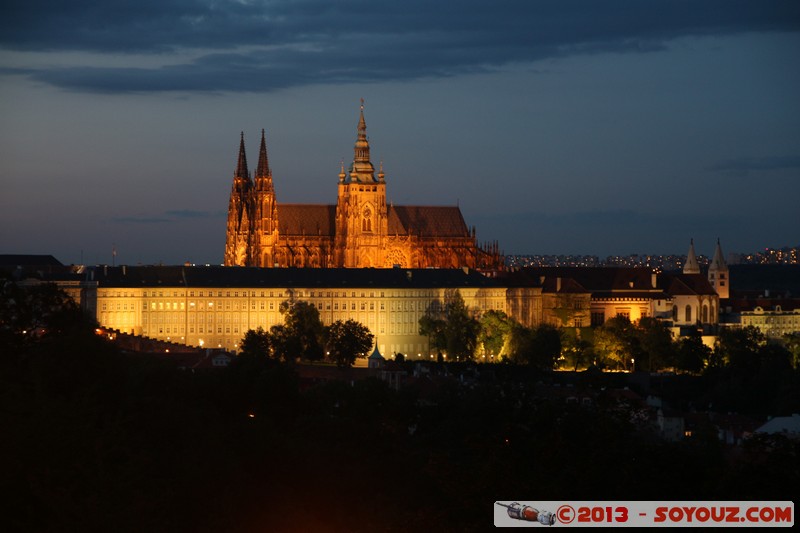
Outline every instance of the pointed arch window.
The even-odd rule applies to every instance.
[[[686,305],[685,310],[685,322],[687,322],[687,323],[692,321],[692,309],[691,305]]]
[[[372,214],[371,210],[369,206],[364,208],[362,220],[362,232],[372,232]]]

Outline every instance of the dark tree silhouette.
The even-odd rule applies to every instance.
[[[240,343],[241,356],[248,356],[258,358],[266,358],[270,356],[271,350],[270,334],[266,332],[260,325],[256,330],[248,330]]]
[[[477,345],[480,326],[477,320],[472,315],[458,289],[449,289],[445,291],[444,305],[438,302],[434,302],[419,320],[420,334],[429,338],[430,348],[439,352],[444,351],[451,360],[469,360],[473,358]]]
[[[562,345],[560,331],[552,325],[542,324],[532,330],[516,324],[512,329],[511,342],[512,360],[522,364],[527,364],[539,369],[546,370],[552,370],[561,354]]]
[[[698,332],[693,333],[680,339],[676,344],[674,366],[678,369],[694,373],[698,373],[704,369],[708,363],[711,353],[711,349],[702,342],[702,338]]]
[[[353,366],[357,357],[365,357],[370,348],[374,337],[366,326],[352,319],[345,321],[338,320],[325,328],[326,344],[330,359],[336,363],[338,367]]]
[[[280,307],[280,311],[284,316],[284,326],[273,326],[270,331],[274,349],[281,359],[289,362],[300,358],[312,361],[323,359],[323,353],[324,327],[320,319],[318,310],[312,303],[300,301],[284,301]]]

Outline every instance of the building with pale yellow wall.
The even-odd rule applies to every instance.
[[[362,323],[376,336],[379,350],[385,354],[430,355],[429,338],[419,335],[419,320],[435,302],[444,302],[446,291],[457,289],[470,309],[477,315],[488,310],[506,311],[506,289],[493,280],[468,269],[279,269],[207,267],[104,267],[89,273],[83,293],[89,300],[84,305],[95,306],[97,321],[105,327],[136,335],[190,345],[237,350],[238,344],[249,329],[265,328],[284,323],[279,309],[282,302],[292,300],[309,302],[317,308],[323,323],[352,319]]]
[[[756,306],[751,310],[741,312],[741,327],[753,326],[758,329],[767,337],[773,339],[779,339],[786,335],[800,333],[800,307],[797,307],[800,302],[788,300],[784,305],[776,304],[770,308],[766,308],[761,306]]]
[[[559,327],[577,327],[600,326],[613,317],[623,316],[634,322],[646,317],[652,317],[667,323],[679,335],[681,328],[699,328],[706,332],[712,331],[718,322],[719,298],[707,279],[702,274],[659,273],[646,268],[604,267],[599,268],[579,267],[528,267],[502,275],[502,282],[509,287],[511,315],[528,327],[546,323]],[[518,302],[510,296],[520,294]]]

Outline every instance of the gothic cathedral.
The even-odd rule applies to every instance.
[[[468,229],[458,206],[397,206],[386,203],[386,183],[382,165],[377,174],[371,161],[362,101],[353,161],[346,173],[343,164],[338,177],[338,196],[336,205],[286,204],[277,202],[267,155],[265,136],[263,129],[256,173],[251,180],[248,170],[243,133],[240,142],[238,162],[234,176],[228,210],[226,245],[224,260],[225,266],[352,268],[456,268],[467,267],[486,271],[502,269],[503,259],[496,242],[483,247],[477,245],[475,228]]]

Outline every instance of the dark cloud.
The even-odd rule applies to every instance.
[[[748,176],[750,172],[763,171],[800,169],[800,156],[773,156],[769,157],[744,157],[722,161],[705,169],[711,171],[724,173],[735,176]]]
[[[319,83],[363,82],[449,76],[564,55],[602,51],[642,52],[661,48],[669,39],[690,35],[725,34],[746,31],[798,31],[800,27],[800,3],[793,0],[768,2],[757,0],[661,1],[617,0],[560,0],[551,2],[466,0],[449,4],[419,0],[399,2],[304,0],[297,1],[175,0],[111,0],[107,1],[11,0],[0,7],[0,47],[11,50],[157,54],[193,51],[204,55],[179,65],[150,68],[80,66],[16,71],[33,78],[66,89],[97,92],[208,91],[263,91]]]

